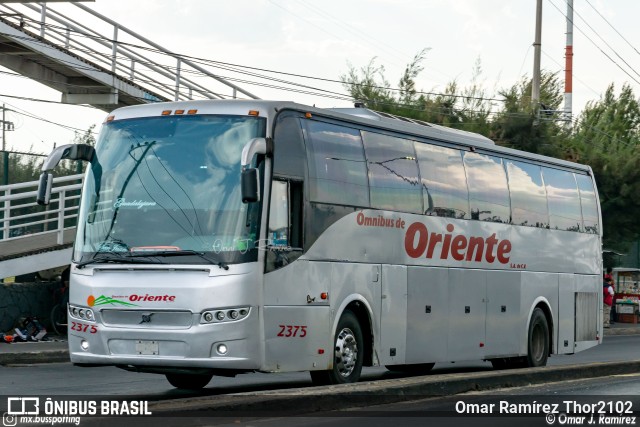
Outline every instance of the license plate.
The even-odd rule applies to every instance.
[[[146,341],[138,340],[136,343],[136,351],[138,355],[159,355],[159,345],[157,341]]]

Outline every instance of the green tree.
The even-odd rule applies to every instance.
[[[493,120],[491,136],[498,144],[525,151],[557,157],[563,157],[562,152],[563,141],[567,139],[571,129],[564,126],[557,120],[558,114],[550,112],[559,110],[563,97],[562,90],[562,83],[555,73],[543,71],[541,77],[540,98],[541,106],[533,106],[531,100],[532,79],[524,76],[520,82],[505,90],[498,92],[504,100],[502,108]]]
[[[635,217],[640,208],[640,140],[640,106],[630,86],[625,84],[617,97],[614,86],[610,85],[601,99],[597,101],[589,102],[578,118],[570,144],[570,148],[580,162],[591,165],[595,175],[600,197],[603,220],[604,241],[605,247],[625,251],[629,243],[640,239],[640,224]]]
[[[492,106],[478,80],[481,73],[480,60],[475,63],[473,83],[470,87],[460,90],[455,80],[448,83],[443,94],[427,94],[417,90],[416,79],[424,69],[423,64],[429,49],[423,49],[415,55],[411,62],[407,65],[399,81],[397,89],[392,89],[384,74],[384,67],[375,65],[374,57],[367,66],[357,69],[350,64],[347,74],[340,76],[344,86],[354,101],[363,102],[366,107],[382,112],[487,134],[489,130],[489,122]]]

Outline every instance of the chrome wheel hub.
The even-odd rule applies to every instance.
[[[358,349],[356,340],[353,332],[348,328],[343,328],[337,336],[335,347],[335,365],[341,376],[345,378],[350,376],[354,370],[358,356]]]

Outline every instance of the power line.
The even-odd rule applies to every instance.
[[[629,46],[636,51],[636,53],[640,54],[640,51],[633,46],[613,25],[592,5],[589,1],[590,0],[585,0],[594,11],[612,28]]]
[[[126,42],[115,42],[118,44],[176,58],[187,59],[197,63],[210,66],[259,78],[276,81],[287,84],[304,87],[315,90],[332,92],[324,89],[310,87],[299,83],[278,79],[268,76],[248,72],[240,69],[246,69],[259,71],[327,82],[355,86],[364,86],[376,89],[387,90],[400,93],[403,89],[391,87],[366,85],[354,83],[350,83],[339,80],[280,71],[224,62],[184,54],[174,53],[170,54],[166,52]],[[456,97],[473,99],[475,98],[462,95],[451,95],[437,92],[417,91],[415,94],[433,96],[452,96]],[[79,32],[75,32],[79,35],[88,38],[97,39],[113,43],[114,41],[106,37],[89,35]],[[477,97],[475,99],[502,102],[505,100],[495,98],[483,98]],[[189,71],[184,70],[181,72],[189,72],[195,75],[207,76],[203,72]],[[90,52],[106,57],[111,58],[111,53]],[[72,49],[78,52],[88,53],[88,52],[77,48]],[[167,70],[176,69],[172,66],[164,66]],[[304,93],[310,95],[319,96],[323,95],[311,93]],[[59,27],[47,24],[47,27],[57,28]],[[246,81],[247,84],[253,84],[256,82]],[[93,70],[93,68],[86,67],[87,70]],[[341,97],[347,94],[340,93]],[[274,88],[285,90],[284,88]]]
[[[608,59],[622,71],[638,84],[640,84],[640,81],[636,80],[630,73],[623,68],[609,55],[592,40],[585,32],[572,21],[571,21],[574,27],[579,31]],[[552,0],[547,1],[561,14],[567,19],[569,19],[564,12],[558,8]]]
[[[594,33],[597,37],[601,39],[606,46],[613,51],[616,56],[622,60],[627,67],[628,67],[636,74],[640,77],[640,74],[619,54],[618,53],[614,48],[609,45],[599,33],[595,30],[591,26],[574,8],[573,11]]]

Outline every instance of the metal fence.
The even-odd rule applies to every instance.
[[[0,186],[0,200],[1,216],[0,241],[18,239],[27,236],[33,236],[56,232],[58,245],[63,243],[63,232],[76,226],[78,213],[78,208],[83,177],[82,173],[69,176],[58,177],[53,180],[51,203],[47,206],[41,206],[36,203],[38,181],[34,181]]]

